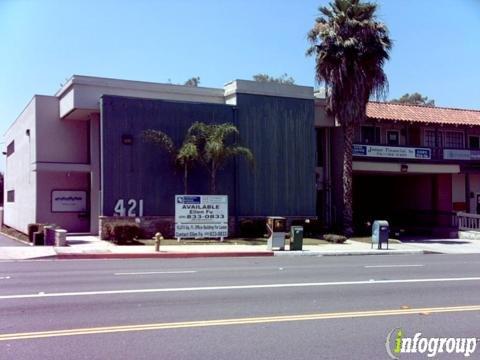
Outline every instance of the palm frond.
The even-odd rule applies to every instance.
[[[159,130],[148,129],[142,132],[142,138],[147,142],[152,143],[159,146],[169,153],[170,155],[174,155],[176,151],[175,145],[172,139],[168,135],[163,132]]]

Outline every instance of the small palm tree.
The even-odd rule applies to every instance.
[[[228,143],[233,138],[237,136],[239,132],[235,125],[230,123],[216,124],[207,124],[200,122],[195,122],[188,131],[187,136],[196,139],[195,143],[198,147],[201,162],[205,165],[210,175],[210,188],[211,194],[216,194],[216,180],[217,172],[224,166],[228,159],[237,156],[244,156],[253,166],[254,158],[252,153],[248,148],[237,145],[234,142]]]
[[[326,85],[327,110],[343,126],[344,140],[343,169],[343,224],[345,236],[351,236],[353,232],[352,222],[353,218],[352,199],[352,146],[354,134],[354,125],[366,119],[366,106],[369,99],[373,94],[379,97],[385,93],[388,83],[383,68],[384,63],[389,59],[389,51],[392,46],[387,27],[376,19],[375,14],[377,5],[359,0],[334,0],[326,7],[319,7],[320,14],[308,35],[311,45],[307,51],[307,55],[314,55],[316,62],[316,77],[318,81]]]
[[[188,176],[189,170],[193,164],[199,157],[198,150],[196,144],[196,138],[192,136],[186,136],[181,147],[177,150],[173,141],[168,135],[161,131],[149,129],[143,132],[143,137],[145,141],[153,143],[159,146],[167,152],[171,157],[172,162],[174,165],[182,167],[184,172],[184,178],[183,182],[184,188],[184,194],[188,194]]]

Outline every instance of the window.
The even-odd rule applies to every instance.
[[[379,144],[380,142],[380,129],[379,127],[369,126],[362,126],[361,129],[361,133],[362,143],[367,144]]]
[[[7,191],[7,202],[14,202],[15,200],[15,191],[13,190],[9,190],[11,191]]]
[[[457,131],[446,131],[445,134],[445,146],[446,148],[459,149],[464,148],[464,136],[463,132]]]
[[[6,152],[7,157],[13,154],[15,150],[15,144],[13,140],[7,147],[7,154]]]
[[[441,131],[437,131],[433,129],[425,129],[424,132],[424,146],[432,148],[438,147],[442,147],[443,142],[442,141],[442,133]]]
[[[435,132],[435,130],[425,130],[424,133],[424,146],[431,147],[431,148],[436,147]]]
[[[392,146],[398,146],[399,144],[399,142],[400,134],[398,130],[388,130],[387,133],[387,145]]]
[[[480,136],[469,136],[469,148],[472,149],[480,149]]]

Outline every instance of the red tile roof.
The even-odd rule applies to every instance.
[[[417,122],[433,124],[473,125],[480,126],[480,110],[472,110],[423,106],[413,105],[395,104],[376,102],[369,102],[367,106],[367,117],[374,119],[397,121]]]

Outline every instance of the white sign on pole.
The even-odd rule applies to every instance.
[[[53,190],[51,196],[52,212],[87,212],[87,203],[86,199],[87,195],[86,191],[58,190]]]
[[[175,238],[223,238],[228,236],[228,196],[224,195],[175,195]]]

